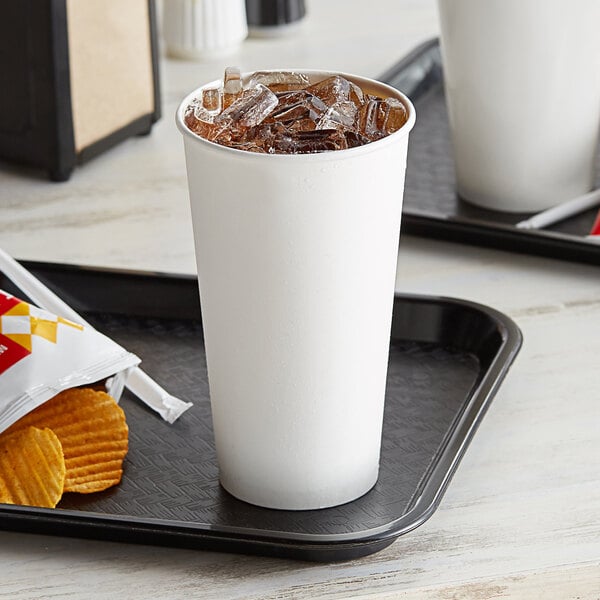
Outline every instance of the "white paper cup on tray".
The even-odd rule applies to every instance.
[[[372,143],[353,148],[312,154],[260,154],[221,146],[192,134],[184,122],[185,109],[201,91],[192,92],[181,104],[176,120],[184,137],[216,447],[222,485],[235,496],[251,503],[276,509],[316,509],[346,503],[366,493],[377,483],[385,390],[408,136],[416,117],[409,100],[394,89],[374,81],[342,75],[379,96],[397,98],[408,110],[408,121],[400,130]],[[312,83],[328,78],[332,73],[304,71]]]
[[[514,212],[540,211],[590,191],[595,180],[595,161],[600,123],[600,36],[597,31],[600,20],[600,2],[595,0],[438,0],[446,94],[456,167],[457,191],[465,200],[490,209]]]

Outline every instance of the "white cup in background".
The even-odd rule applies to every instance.
[[[600,0],[438,0],[447,103],[456,165],[457,189],[460,196],[473,203],[491,209],[514,212],[539,211],[589,191],[593,187],[600,120]]]
[[[182,103],[177,114],[178,127],[183,134],[194,232],[214,431],[222,485],[236,497],[261,506],[282,509],[315,509],[346,503],[364,494],[377,482],[386,379],[408,136],[415,120],[414,108],[400,92],[377,82],[345,76],[375,93],[400,99],[409,108],[409,121],[398,131],[378,141],[357,148],[313,154],[260,154],[232,149],[202,139],[189,131],[183,120],[185,109],[201,91],[192,92]],[[312,82],[327,78],[331,73],[306,71]]]
[[[246,20],[245,0],[165,0],[162,13],[163,25],[163,34],[167,53],[174,58],[209,60],[229,55],[237,51],[249,33]]]

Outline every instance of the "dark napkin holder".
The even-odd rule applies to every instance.
[[[68,180],[76,165],[85,162],[130,136],[150,133],[152,124],[160,117],[157,28],[154,0],[0,0],[0,159],[46,169],[52,181]]]

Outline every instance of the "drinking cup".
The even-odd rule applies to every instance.
[[[222,487],[238,498],[260,506],[279,509],[317,509],[346,503],[366,493],[375,485],[378,473],[387,368],[408,136],[416,117],[409,99],[394,89],[375,81],[341,74],[372,93],[401,100],[408,110],[409,120],[399,131],[364,146],[315,154],[260,154],[222,146],[195,135],[184,125],[185,110],[202,91],[197,89],[181,102],[176,121],[184,139],[214,431]],[[312,82],[323,80],[334,73],[304,71]]]
[[[600,21],[600,2],[596,0],[438,0],[446,96],[455,162],[458,195],[470,202],[490,209],[513,212],[540,211],[587,192],[593,187],[600,120],[600,38],[597,25]]]

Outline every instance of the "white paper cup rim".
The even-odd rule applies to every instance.
[[[358,85],[362,88],[367,87],[379,93],[384,98],[391,97],[401,100],[408,112],[408,120],[400,129],[378,140],[353,148],[314,153],[289,154],[285,153],[260,153],[228,147],[206,139],[192,132],[184,122],[184,113],[193,100],[199,97],[202,90],[211,87],[220,87],[222,80],[214,80],[195,89],[182,100],[176,112],[176,124],[181,133],[197,143],[204,144],[216,150],[246,157],[256,160],[297,160],[301,158],[305,160],[316,160],[321,161],[331,159],[338,160],[344,157],[349,157],[359,153],[365,153],[378,150],[387,145],[396,143],[402,137],[407,136],[414,126],[416,119],[416,114],[414,106],[408,97],[397,89],[376,80],[337,71],[302,69],[272,69],[259,72],[298,72],[313,78],[318,82],[335,75],[341,76]],[[242,78],[245,82],[255,72],[246,72],[242,74]]]

